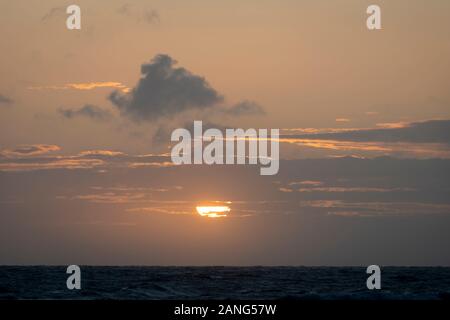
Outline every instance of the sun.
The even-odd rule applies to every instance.
[[[213,218],[227,217],[227,213],[231,211],[230,207],[226,206],[197,206],[196,209],[199,215],[202,216],[206,217]]]

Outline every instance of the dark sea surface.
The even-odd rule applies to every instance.
[[[368,290],[366,286],[366,269],[361,267],[113,267],[81,266],[81,290],[68,290],[66,286],[66,266],[0,266],[0,299],[149,299],[153,300],[166,299],[315,299],[334,300],[338,299],[375,300],[383,299],[394,300],[423,300],[450,299],[450,267],[383,267],[381,275],[381,290]]]

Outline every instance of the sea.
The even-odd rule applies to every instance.
[[[67,266],[0,266],[0,300],[6,299],[95,300],[213,300],[338,300],[450,300],[450,267],[381,267],[381,290],[369,290],[366,285],[368,275],[364,267],[182,267],[132,266],[128,267],[118,266],[81,266],[81,290],[68,290],[66,282],[70,275],[66,273]]]

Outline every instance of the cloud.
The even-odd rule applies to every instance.
[[[337,181],[337,183],[327,184],[323,181],[311,180],[304,180],[300,181],[295,181],[284,183],[278,181],[278,185],[283,185],[277,189],[282,192],[319,193],[324,195],[330,193],[382,193],[405,192],[414,192],[418,190],[416,188],[408,187],[388,187],[381,185],[372,185],[368,186],[354,185],[346,185],[348,181]]]
[[[90,169],[104,165],[104,161],[97,159],[72,159],[63,158],[59,159],[53,159],[50,161],[38,161],[30,163],[20,162],[0,163],[0,171],[7,171],[11,172],[24,171],[47,170],[54,169]]]
[[[13,102],[13,100],[8,97],[4,96],[5,95],[0,94],[0,104],[12,104]]]
[[[128,94],[123,94],[116,90],[111,93],[109,98],[112,103],[119,108],[122,114],[127,116],[136,121],[147,120],[155,120],[162,117],[169,117],[190,110],[200,110],[211,108],[215,105],[223,101],[223,97],[214,89],[213,89],[203,77],[196,75],[181,67],[175,67],[177,62],[167,55],[159,54],[149,63],[141,66],[141,70],[142,76],[136,87],[131,90]]]
[[[98,82],[78,83],[72,83],[66,84],[66,86],[73,89],[84,90],[91,90],[97,88],[120,88],[123,92],[127,92],[129,90],[126,86],[119,82],[113,82],[109,81],[111,82]]]
[[[92,156],[96,157],[101,156],[112,157],[121,156],[125,156],[126,154],[122,152],[118,151],[104,150],[87,150],[79,153],[80,156],[87,156],[85,157]]]
[[[160,17],[159,13],[155,10],[148,10],[150,11],[145,11],[143,15],[143,20],[148,23],[151,24],[159,24],[160,22]]]
[[[5,149],[0,151],[0,171],[14,172],[59,169],[94,169],[103,170],[115,168],[123,168],[136,169],[148,167],[156,169],[170,167],[174,165],[170,160],[170,155],[160,154],[162,155],[129,155],[120,151],[108,150],[90,150],[82,151],[74,155],[49,155],[48,153],[61,150],[59,146],[39,144],[37,145],[28,145],[20,146],[14,149]]]
[[[54,17],[63,16],[65,13],[66,8],[61,6],[62,7],[55,7],[50,9],[41,19],[42,22],[48,21],[54,18]]]
[[[133,18],[138,22],[142,21],[149,24],[159,24],[161,20],[158,11],[157,11],[153,9],[135,9],[135,6],[132,5],[128,3],[126,3],[117,9],[117,13],[121,15]]]
[[[353,202],[338,200],[315,200],[311,201],[306,201],[301,203],[301,207],[308,208],[315,208],[324,209],[330,216],[353,217],[368,217],[400,215],[446,214],[449,214],[450,210],[450,205],[446,203],[427,203],[411,201],[412,202],[381,202],[377,201],[367,202]]]
[[[279,141],[287,143],[301,148],[290,157],[304,157],[306,153],[304,148],[322,150],[321,157],[335,157],[350,156],[358,158],[367,158],[383,156],[391,156],[411,158],[410,157],[423,159],[432,158],[450,158],[450,149],[448,144],[444,143],[409,143],[395,142],[391,143],[383,142],[360,142],[333,140],[299,139],[282,139]]]
[[[42,155],[50,152],[59,151],[60,147],[56,145],[39,144],[35,144],[33,145],[21,145],[16,148],[12,149],[5,149],[0,151],[0,155],[2,156],[9,157],[14,157],[33,156]]]
[[[192,211],[182,207],[172,207],[166,206],[164,207],[141,207],[128,209],[125,211],[132,212],[136,212],[151,213],[159,214],[180,215],[192,215]]]
[[[322,181],[306,180],[302,180],[304,181],[294,181],[289,183],[289,186],[294,186],[298,185],[303,186],[313,186],[315,187],[320,186],[324,184]]]
[[[338,122],[350,122],[351,120],[347,118],[336,118],[335,121]]]
[[[225,113],[232,116],[259,115],[263,115],[266,113],[263,107],[258,104],[255,102],[247,100],[245,100],[238,103],[232,107],[224,110]]]
[[[383,156],[409,157],[424,158],[450,158],[450,120],[429,120],[427,121],[408,123],[403,122],[393,123],[384,123],[377,125],[379,128],[355,128],[339,130],[332,129],[328,130],[294,129],[283,129],[279,141],[291,145],[291,157],[305,155],[315,149],[319,152],[326,153],[321,156],[339,156],[351,154],[364,157]],[[297,147],[297,151],[292,149]]]
[[[132,12],[131,11],[132,6],[128,3],[123,4],[121,7],[120,6],[117,10],[117,13],[123,15],[128,15]]]
[[[180,186],[172,186],[164,188],[157,188],[141,186],[126,186],[120,185],[118,186],[105,186],[107,187],[99,186],[95,186],[91,188],[94,190],[112,191],[115,192],[167,192],[171,190],[181,190],[184,188]]]
[[[83,200],[96,203],[104,203],[121,204],[126,203],[145,202],[146,198],[147,198],[145,193],[125,193],[121,194],[113,192],[108,192],[100,194],[95,194],[79,195],[74,197],[73,199],[78,200]]]
[[[173,162],[169,161],[165,161],[167,162],[139,162],[129,163],[128,167],[131,168],[138,168],[147,167],[160,168],[176,166]]]
[[[164,124],[159,126],[155,133],[153,137],[153,142],[157,144],[166,145],[170,144],[171,140],[171,135],[173,131],[178,128],[183,128],[189,131],[192,137],[194,134],[193,122],[187,121],[179,124],[175,126],[171,125],[166,125]],[[218,129],[224,132],[228,125],[207,121],[202,121],[202,127],[203,131],[214,128]]]
[[[77,117],[85,117],[100,121],[104,121],[108,120],[112,118],[112,114],[108,111],[94,105],[88,104],[78,109],[67,109],[61,108],[57,111],[64,117],[70,119]]]
[[[126,91],[115,90],[107,98],[120,110],[121,114],[137,122],[144,121],[154,121],[162,119],[179,121],[182,114],[185,122],[187,117],[200,114],[204,121],[211,117],[235,117],[266,114],[264,108],[256,102],[249,100],[243,100],[232,106],[225,104],[223,95],[211,86],[204,77],[196,75],[182,67],[176,67],[177,62],[168,55],[164,54],[158,54],[149,63],[141,65],[141,78],[135,87]]]
[[[109,81],[103,82],[96,82],[74,83],[69,83],[62,85],[37,86],[28,87],[29,90],[66,90],[70,89],[79,90],[91,90],[99,88],[115,88],[119,89],[123,92],[129,92],[130,89],[125,85],[119,82]]]
[[[103,187],[91,187],[91,189],[97,191],[92,193],[73,196],[65,196],[64,199],[81,200],[96,203],[110,203],[114,204],[135,203],[152,203],[157,202],[153,199],[156,194],[179,191],[183,189],[178,186],[170,186],[166,188],[140,187],[121,186]]]
[[[309,134],[290,135],[291,138],[302,138],[310,140],[314,139],[321,140],[334,140],[360,142],[382,142],[395,143],[399,142],[418,143],[443,143],[450,144],[450,120],[431,120],[427,121],[410,123],[382,124],[382,128],[353,130],[340,132]]]
[[[393,188],[371,187],[315,187],[313,188],[302,188],[296,189],[280,188],[280,191],[287,192],[291,192],[295,191],[300,192],[311,192],[334,193],[343,193],[341,192],[349,193],[353,193],[362,192],[360,193],[369,192],[377,192],[381,193],[386,192],[401,192],[416,191],[411,188]]]

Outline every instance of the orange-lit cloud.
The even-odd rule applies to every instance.
[[[56,85],[42,86],[32,86],[27,89],[34,90],[65,90],[69,89],[80,90],[92,90],[98,88],[113,88],[118,89],[126,94],[131,90],[127,86],[119,82],[107,81],[105,82],[97,82],[75,83],[68,83],[61,86]]]
[[[323,182],[314,180],[304,180],[302,181],[297,181],[291,182],[290,181],[289,186],[299,185],[306,186],[319,186],[323,184]]]
[[[299,146],[303,146],[322,149],[341,150],[352,150],[371,151],[388,152],[393,150],[387,146],[377,142],[357,142],[349,141],[329,140],[309,139],[287,138],[280,138],[280,142],[295,144]]]
[[[168,206],[166,207],[151,207],[133,208],[125,210],[128,212],[132,212],[153,213],[160,214],[179,215],[189,215],[193,213],[189,210],[184,209],[179,207],[174,207]]]
[[[139,168],[143,167],[162,168],[175,165],[167,159],[171,159],[166,155],[128,155],[120,151],[104,150],[90,150],[82,151],[74,155],[49,155],[48,153],[61,150],[59,146],[53,145],[48,145],[39,144],[35,145],[27,145],[19,146],[13,149],[6,149],[0,150],[0,171],[28,171],[58,169],[94,169],[103,170],[109,168]]]
[[[126,155],[125,153],[117,151],[103,150],[87,150],[79,153],[80,156],[95,156],[99,155],[104,156],[109,156],[113,157],[114,156],[119,156]]]
[[[129,163],[128,166],[130,168],[151,167],[171,167],[176,165],[172,162],[132,162],[134,163]]]
[[[410,124],[407,122],[394,122],[390,123],[377,123],[376,126],[381,128],[390,129],[394,129],[405,128],[409,126]]]
[[[60,147],[56,145],[38,144],[34,144],[32,145],[20,145],[13,149],[4,149],[0,151],[0,155],[8,157],[16,157],[31,156],[42,155],[50,152],[59,151]]]
[[[212,218],[226,217],[228,212],[232,211],[231,210],[228,206],[197,206],[196,209],[199,215],[202,216]]]
[[[0,163],[0,171],[28,171],[39,170],[62,169],[92,169],[92,168],[104,165],[104,161],[99,159],[56,159],[46,162],[32,162],[20,163],[16,162]]]
[[[347,118],[336,118],[335,121],[338,122],[350,122],[351,120]]]
[[[308,134],[331,133],[338,133],[343,132],[358,131],[362,129],[360,128],[281,128],[280,131],[281,134],[291,135],[294,134]]]
[[[297,189],[282,187],[281,186],[278,190],[282,192],[292,192],[311,193],[315,192],[326,193],[377,193],[400,192],[411,192],[416,190],[412,188],[392,188],[360,187],[323,187],[301,188]]]
[[[320,149],[341,152],[349,152],[356,153],[360,152],[362,154],[355,154],[352,156],[359,157],[382,156],[388,155],[404,157],[427,158],[450,158],[450,149],[448,144],[440,143],[419,143],[395,142],[391,143],[387,142],[361,142],[351,141],[329,140],[308,139],[288,138],[281,138],[278,140],[282,143],[287,143],[301,147],[305,147],[315,149]],[[338,155],[329,155],[331,157]],[[299,150],[299,154],[301,157],[301,153]]]

